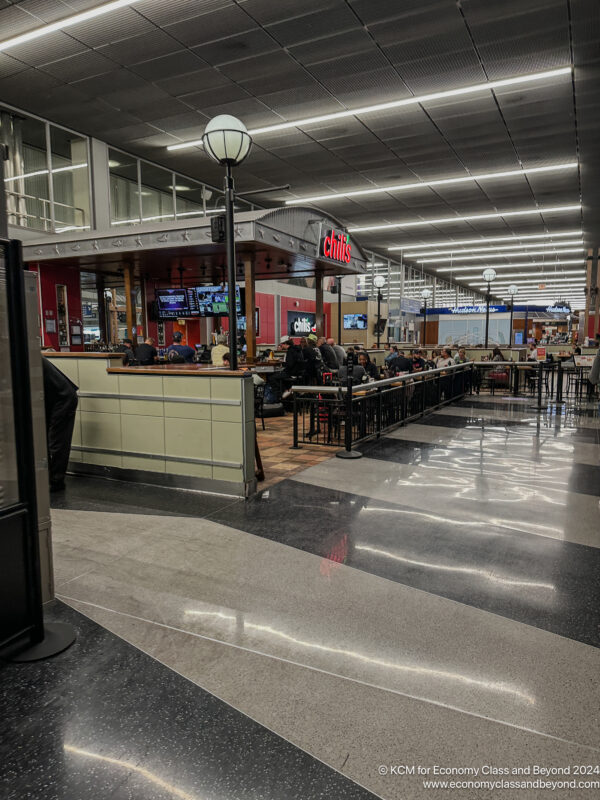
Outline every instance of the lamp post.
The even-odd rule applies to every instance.
[[[229,328],[230,368],[235,371],[238,367],[237,348],[236,276],[236,266],[234,236],[234,185],[231,168],[240,164],[250,152],[252,140],[243,123],[231,115],[220,115],[209,121],[202,137],[204,149],[211,158],[226,168],[224,184],[226,227],[226,250],[228,277],[228,306]]]
[[[378,291],[377,298],[377,349],[381,348],[380,347],[381,323],[381,301],[382,297],[381,290],[386,283],[385,279],[383,275],[376,275],[373,280],[373,284]]]
[[[518,285],[513,284],[508,287],[508,293],[511,297],[510,302],[510,318],[509,341],[509,347],[512,347],[513,339],[513,321],[514,307],[515,297],[518,292]]]
[[[489,268],[483,271],[483,280],[487,283],[486,302],[486,313],[485,336],[485,348],[488,349],[489,331],[489,316],[490,310],[491,288],[491,283],[496,279],[496,270]]]
[[[423,344],[426,348],[427,343],[426,339],[427,321],[427,304],[428,300],[432,297],[432,293],[431,289],[425,288],[421,291],[421,297],[423,301],[424,307],[424,314],[423,337]]]

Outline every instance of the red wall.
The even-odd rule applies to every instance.
[[[39,290],[41,294],[42,321],[43,331],[42,341],[44,345],[59,350],[58,333],[46,333],[44,320],[49,318],[57,321],[57,309],[56,286],[61,284],[66,286],[67,293],[68,319],[69,326],[73,324],[81,325],[81,337],[83,342],[82,308],[81,302],[80,273],[78,269],[52,264],[31,264],[28,269],[39,272]],[[70,346],[71,352],[83,351],[83,344]]]

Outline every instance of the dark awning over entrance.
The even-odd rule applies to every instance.
[[[180,259],[182,267],[196,267],[210,281],[221,280],[225,257],[225,245],[211,242],[211,217],[189,220],[179,220],[156,224],[145,224],[120,230],[117,226],[106,232],[78,232],[68,236],[64,234],[24,243],[24,261],[43,263],[52,262],[93,272],[116,273],[126,265],[133,267],[135,273],[156,278],[166,277],[175,260]],[[256,279],[284,279],[322,275],[362,274],[365,270],[367,258],[355,239],[344,233],[350,250],[347,261],[326,257],[323,253],[323,241],[334,231],[338,241],[344,229],[335,219],[309,208],[295,207],[239,213],[235,219],[236,256],[241,276],[244,261],[253,261]],[[329,252],[331,245],[328,241],[324,252]]]

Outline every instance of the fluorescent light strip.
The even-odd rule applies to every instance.
[[[30,31],[25,33],[0,42],[0,51],[4,51],[8,49],[39,38],[47,35],[58,30],[62,30],[66,28],[133,4],[140,0],[113,0],[113,1],[72,16],[64,18],[56,22],[36,28]]]
[[[544,256],[550,256],[576,253],[585,251],[582,245],[578,247],[551,251],[543,250],[527,252],[513,252],[496,254],[482,253],[478,255],[470,256],[463,256],[458,253],[452,257],[448,257],[418,260],[418,264],[430,264],[434,263],[471,261],[483,259],[504,259],[513,257]]]
[[[257,128],[249,131],[251,136],[297,128],[301,128],[311,124],[332,121],[353,116],[361,116],[371,113],[415,105],[441,99],[463,96],[483,91],[488,91],[509,86],[539,81],[570,74],[572,70],[572,66],[566,66],[558,69],[472,85],[456,89],[405,98],[400,100],[331,113]],[[169,146],[167,150],[177,150],[200,145],[201,139],[191,141]]]
[[[429,181],[420,181],[370,189],[310,196],[285,201],[285,205],[292,205],[311,202],[360,197],[392,192],[398,192],[424,188],[430,188],[440,186],[482,181],[507,177],[514,177],[532,174],[559,171],[578,168],[578,161],[559,164],[552,166],[525,168],[457,177],[453,178],[436,179]]]
[[[403,254],[405,258],[413,258],[417,259],[422,256],[428,257],[433,256],[450,256],[455,257],[467,253],[477,253],[506,252],[510,253],[515,250],[531,248],[552,248],[572,246],[583,246],[583,242],[580,238],[579,240],[554,242],[537,242],[521,243],[510,245],[480,247],[474,248],[464,248],[452,250],[417,252],[406,252]]]
[[[11,182],[17,180],[49,174],[47,169],[37,171],[9,177],[4,179],[5,183]],[[52,169],[52,174],[63,173],[61,172],[71,171],[87,167],[88,163],[80,163],[82,164],[71,165],[54,169]]]
[[[348,232],[353,233],[380,230],[414,227],[447,223],[453,223],[465,221],[472,221],[520,216],[541,215],[552,213],[563,213],[582,209],[580,204],[572,204],[570,205],[558,206],[534,209],[472,215],[447,217],[420,221],[414,221],[402,223],[394,223],[379,225],[348,228]]]
[[[585,282],[569,279],[561,279],[547,280],[539,279],[537,280],[519,280],[503,284],[497,286],[493,283],[492,287],[495,292],[507,290],[512,283],[521,286],[529,286],[533,288],[540,284],[544,284],[547,288],[565,286],[570,286],[579,289],[585,287]],[[468,286],[478,289],[486,289],[486,285],[472,283]]]
[[[567,232],[535,234],[502,236],[494,237],[481,237],[474,239],[452,241],[448,240],[424,244],[411,244],[388,247],[388,251],[423,250],[438,247],[453,247],[462,245],[475,244],[484,245],[490,242],[500,242],[504,241],[518,243],[522,241],[534,239],[549,239],[565,237],[582,237],[582,230],[566,231]]]
[[[503,269],[540,266],[549,268],[555,265],[565,265],[576,264],[583,265],[585,259],[574,259],[570,260],[545,261],[537,262],[524,262],[512,264],[498,264],[490,265],[494,270]],[[458,272],[465,272],[475,269],[472,264],[467,266],[438,268],[437,273]],[[489,265],[481,265],[482,270]]]
[[[550,273],[536,272],[532,273],[524,272],[515,272],[517,273],[502,274],[501,279],[503,281],[512,278],[547,278]],[[560,272],[550,274],[558,276],[570,275],[585,276],[585,269],[579,269],[577,270],[560,270]],[[474,281],[480,284],[481,280],[481,273],[470,275],[465,275],[461,276],[461,281]]]

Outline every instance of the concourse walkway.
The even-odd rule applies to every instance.
[[[52,707],[52,727],[66,747],[60,752],[34,710],[28,712],[36,744],[14,745],[2,771],[11,770],[13,796],[23,798],[34,781],[45,778],[64,790],[61,798],[91,799],[89,778],[111,789],[103,797],[183,798],[187,800],[271,798],[386,798],[543,798],[549,791],[532,788],[494,793],[484,786],[449,789],[425,787],[435,765],[468,769],[462,780],[494,780],[480,768],[563,767],[600,761],[600,421],[597,405],[557,413],[552,406],[539,415],[528,401],[478,396],[465,399],[362,448],[362,460],[327,459],[267,488],[250,501],[74,477],[52,511],[58,600],[50,613],[73,620],[80,630],[79,642],[60,659],[40,665],[39,701]],[[555,797],[592,798],[594,789],[555,790]],[[396,765],[420,766],[430,774],[397,774]],[[24,708],[27,685],[22,677],[21,702]]]

